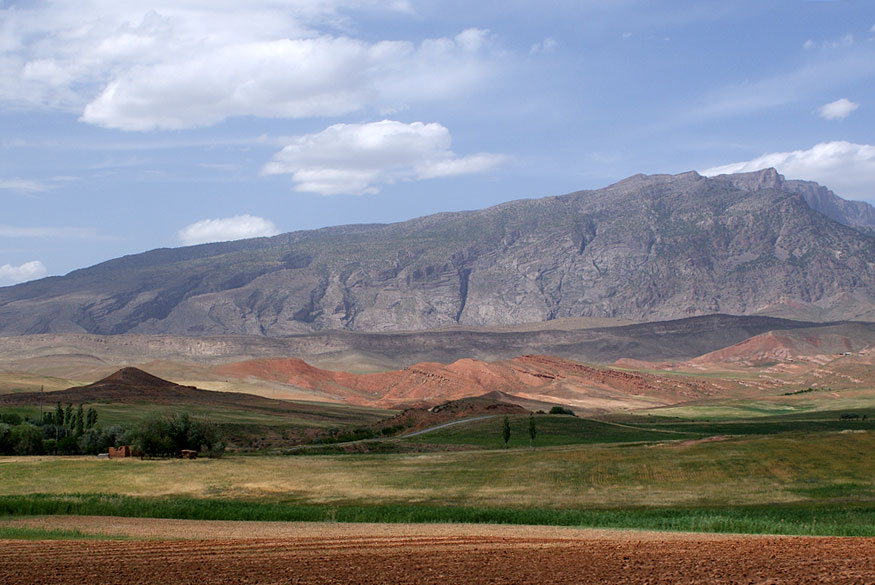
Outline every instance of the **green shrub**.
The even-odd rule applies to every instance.
[[[12,434],[13,450],[16,455],[38,455],[43,453],[43,435],[41,429],[28,423],[25,423],[12,428]]]
[[[575,416],[575,413],[570,409],[560,406],[555,406],[550,409],[549,414],[554,415],[566,415]]]

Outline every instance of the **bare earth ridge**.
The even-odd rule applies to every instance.
[[[298,524],[59,517],[24,520],[16,524],[130,535],[136,538],[187,538],[192,540],[54,541],[0,541],[0,582],[11,584],[39,582],[49,584],[95,582],[111,584],[170,583],[306,583],[310,584],[499,583],[517,584],[568,583],[754,583],[783,584],[834,583],[839,584],[870,583],[875,571],[875,539],[750,536],[592,530],[546,527],[447,525]]]

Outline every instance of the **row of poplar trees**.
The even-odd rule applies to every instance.
[[[58,401],[55,410],[43,414],[43,423],[47,425],[54,425],[66,429],[71,435],[76,436],[82,435],[84,431],[95,427],[98,418],[98,414],[96,410],[90,407],[86,411],[83,404],[79,404],[75,411],[71,403],[64,407]]]

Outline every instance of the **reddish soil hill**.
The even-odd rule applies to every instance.
[[[217,373],[238,378],[255,378],[288,384],[308,389],[331,399],[352,404],[387,407],[428,407],[452,400],[499,391],[527,400],[597,409],[608,409],[676,403],[719,394],[720,388],[708,382],[627,372],[587,366],[557,357],[527,355],[510,360],[495,362],[462,359],[447,365],[433,362],[425,362],[400,370],[371,374],[359,374],[318,369],[298,359],[265,359],[240,362],[217,367]]]
[[[768,332],[722,349],[705,354],[687,362],[683,365],[698,366],[730,365],[753,366],[760,366],[778,363],[790,363],[800,361],[821,364],[831,360],[840,355],[858,350],[861,342],[845,335],[808,335],[795,332]]]

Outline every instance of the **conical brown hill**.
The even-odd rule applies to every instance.
[[[104,378],[84,387],[85,388],[98,388],[107,386],[122,387],[149,388],[166,388],[179,386],[178,384],[165,380],[135,367],[125,367]]]
[[[195,405],[202,405],[250,408],[269,408],[279,411],[290,410],[296,407],[292,403],[249,394],[230,392],[221,392],[199,389],[193,386],[184,386],[163,379],[136,368],[127,367],[91,384],[46,393],[42,395],[38,392],[20,393],[0,396],[0,405],[35,405],[43,401],[46,405],[58,401],[62,403],[107,404],[159,404],[171,407],[183,407]]]

